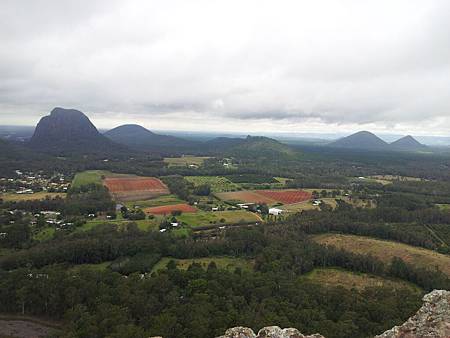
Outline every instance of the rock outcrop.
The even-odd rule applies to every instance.
[[[263,327],[256,335],[253,330],[249,328],[243,327],[237,327],[229,329],[225,332],[225,335],[217,338],[324,338],[323,336],[318,334],[310,335],[306,336],[300,333],[297,329],[291,328],[282,329],[277,326],[272,326],[268,327]]]
[[[450,337],[450,291],[439,290],[435,290],[423,297],[424,304],[414,316],[408,319],[405,323],[400,326],[397,326],[374,338],[446,338]]]
[[[395,327],[374,338],[450,338],[450,291],[440,290],[435,290],[423,297],[424,304],[415,315],[408,319],[403,325]],[[290,328],[286,329],[282,329],[276,326],[262,328],[256,335],[251,328],[241,327],[236,327],[227,330],[223,336],[216,338],[325,338],[319,334],[309,335],[305,336],[296,329]]]

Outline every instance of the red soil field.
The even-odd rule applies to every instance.
[[[184,213],[193,213],[198,212],[196,208],[190,205],[186,204],[176,204],[174,205],[169,205],[154,207],[145,208],[144,211],[147,214],[163,215],[167,215],[171,213],[173,211],[181,211]]]
[[[115,199],[122,201],[128,201],[146,199],[156,197],[162,195],[169,194],[169,191],[166,185],[157,178],[149,177],[106,177],[103,182]]]
[[[273,204],[279,202],[285,204],[292,204],[301,202],[306,201],[312,198],[311,194],[305,191],[299,190],[257,190],[253,191],[238,191],[234,192],[216,193],[217,197],[223,200],[237,200],[242,201],[246,203],[262,203]]]
[[[306,201],[312,199],[312,194],[308,192],[300,190],[286,190],[282,191],[278,190],[262,190],[257,193],[262,195],[284,204],[292,204]]]

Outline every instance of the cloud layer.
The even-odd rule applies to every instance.
[[[263,1],[206,0],[182,1],[12,1],[0,2],[0,79],[0,124],[33,123],[54,106],[78,107],[102,126],[112,126],[125,122],[135,121],[152,128],[204,130],[275,131],[317,131],[367,129],[424,134],[443,134],[450,133],[450,10],[450,1],[423,0]]]

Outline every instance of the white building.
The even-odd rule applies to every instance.
[[[269,208],[269,214],[272,215],[276,216],[281,215],[284,211],[282,209],[274,208]]]

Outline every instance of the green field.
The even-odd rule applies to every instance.
[[[118,225],[118,229],[124,228],[127,224],[132,223],[136,223],[139,229],[145,231],[154,231],[158,230],[162,217],[160,216],[153,219],[138,220],[132,221],[125,219],[124,220],[119,212],[117,215],[117,219],[113,220],[101,219],[97,219],[89,220],[82,226],[76,229],[75,232],[76,234],[78,232],[89,231],[100,225],[105,224],[114,224]]]
[[[183,270],[187,270],[191,264],[195,263],[199,263],[202,267],[206,269],[211,262],[214,261],[218,268],[234,271],[237,267],[245,271],[249,271],[253,270],[254,261],[240,258],[226,257],[210,257],[206,258],[184,259],[177,259],[168,257],[164,257],[153,267],[151,272],[155,272],[159,270],[165,269],[167,264],[172,260],[176,263],[178,268]]]
[[[91,170],[82,172],[76,174],[72,182],[72,187],[77,187],[93,183],[96,184],[102,184],[102,175],[107,176],[105,175],[111,174],[110,173],[106,171],[96,170]]]
[[[0,194],[0,199],[2,199],[5,201],[17,201],[36,200],[42,200],[46,198],[47,196],[51,198],[60,197],[65,198],[66,194],[64,193],[57,193],[41,192],[37,192],[33,194],[24,194],[8,193]]]
[[[250,212],[242,210],[238,210],[234,211],[227,211],[205,212],[201,211],[196,213],[185,213],[177,217],[178,220],[185,223],[193,228],[202,226],[206,226],[215,224],[219,225],[224,224],[232,224],[244,222],[246,223],[255,222],[262,222],[261,218],[257,214]],[[220,222],[221,219],[224,219],[224,222]]]
[[[153,207],[166,205],[177,204],[185,203],[187,202],[182,200],[177,197],[178,196],[172,195],[163,195],[165,196],[160,196],[156,198],[147,200],[127,202],[126,205],[129,208],[134,208],[135,206],[141,208]]]
[[[436,204],[437,207],[443,211],[450,212],[450,204]]]
[[[224,177],[218,176],[186,176],[185,179],[190,182],[197,186],[206,184],[210,186],[213,193],[222,192],[236,191],[240,189],[240,184],[233,183]]]
[[[164,162],[168,164],[169,167],[178,166],[187,166],[191,165],[200,166],[204,163],[205,160],[211,158],[209,157],[203,157],[186,155],[185,156],[172,158],[164,158]]]
[[[320,244],[331,245],[344,250],[360,254],[372,255],[389,264],[393,257],[398,257],[402,259],[407,263],[411,264],[418,267],[431,268],[437,267],[443,272],[450,276],[450,256],[438,253],[434,251],[412,246],[397,242],[381,240],[360,236],[336,234],[324,234],[313,236],[313,239]]]
[[[337,286],[341,286],[347,289],[353,289],[362,290],[368,287],[387,287],[395,290],[404,289],[408,289],[414,292],[420,293],[421,291],[418,287],[410,283],[400,280],[384,278],[369,274],[353,272],[335,268],[316,268],[311,272],[303,276],[302,279],[314,282],[326,286],[334,287]]]
[[[44,241],[52,239],[56,231],[54,227],[47,227],[42,229],[33,236],[33,239],[39,241]]]
[[[70,270],[71,273],[78,273],[81,268],[85,268],[90,269],[94,271],[100,271],[98,272],[105,271],[106,271],[111,263],[111,261],[107,261],[105,262],[94,264],[84,264],[74,265]]]

